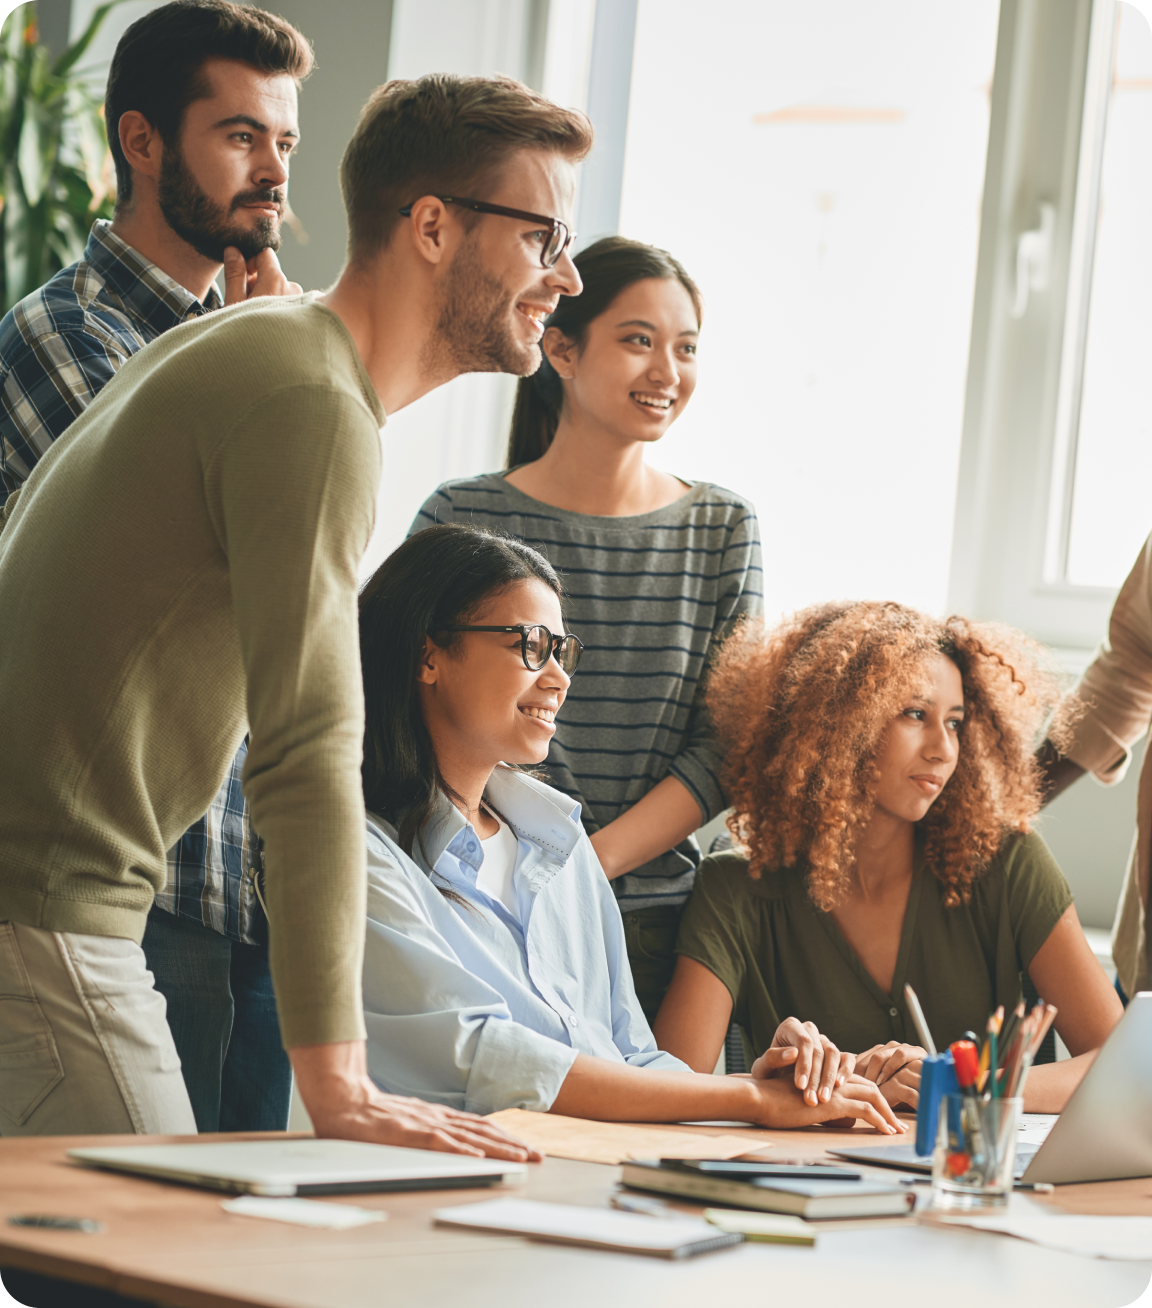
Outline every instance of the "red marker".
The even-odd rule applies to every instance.
[[[948,1049],[953,1058],[958,1086],[967,1094],[975,1094],[975,1085],[979,1071],[979,1054],[974,1043],[967,1040],[960,1040],[951,1044]]]

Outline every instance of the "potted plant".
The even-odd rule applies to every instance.
[[[111,217],[114,205],[114,172],[104,127],[102,102],[77,66],[116,0],[98,6],[84,32],[55,60],[39,40],[34,3],[25,3],[13,11],[0,29],[0,267],[0,314],[5,312],[62,268],[80,259],[94,219]]]

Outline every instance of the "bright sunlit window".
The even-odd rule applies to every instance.
[[[885,597],[939,611],[945,603],[998,14],[997,0],[925,5],[921,0],[734,0],[708,9],[688,0],[640,0],[620,231],[670,249],[700,283],[707,302],[697,396],[655,455],[661,466],[685,476],[711,480],[751,496],[758,508],[764,538],[766,603],[769,614],[832,597]]]
[[[1152,412],[1148,379],[1152,361],[1152,132],[1152,31],[1146,18],[1129,5],[1121,5],[1115,63],[1104,148],[1101,199],[1093,273],[1068,551],[1067,580],[1073,584],[1115,588],[1121,584],[1152,524],[1147,488],[1152,480]]]

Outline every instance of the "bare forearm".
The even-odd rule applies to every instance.
[[[806,1126],[847,1117],[859,1118],[889,1134],[902,1130],[875,1086],[854,1077],[832,1090],[829,1100],[807,1105],[790,1078],[763,1080],[741,1077],[721,1077],[690,1072],[665,1072],[622,1065],[580,1054],[573,1064],[550,1111],[563,1115],[607,1121],[669,1122],[704,1119],[730,1119],[779,1129]]]
[[[580,1054],[573,1064],[551,1109],[555,1113],[598,1120],[668,1122],[698,1118],[723,1118],[754,1121],[757,1108],[747,1080],[687,1072],[676,1072],[634,1067]]]
[[[631,871],[678,844],[700,827],[706,816],[686,787],[675,777],[667,776],[642,799],[590,838],[607,877],[611,880]]]
[[[725,985],[709,969],[693,959],[681,955],[677,961],[672,981],[653,1025],[653,1031],[659,1048],[673,1054],[698,1072],[709,1072],[715,1067],[731,1021],[732,999]]]
[[[1068,1101],[1094,1060],[1098,1051],[1094,1050],[1079,1056],[1032,1068],[1025,1083],[1023,1108],[1025,1112],[1038,1113],[1059,1113],[1063,1111]]]

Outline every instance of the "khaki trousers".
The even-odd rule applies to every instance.
[[[140,946],[124,938],[53,932],[12,922],[0,922],[0,1136],[136,1133],[191,1134],[197,1129],[166,1016],[165,1000],[155,989]]]

